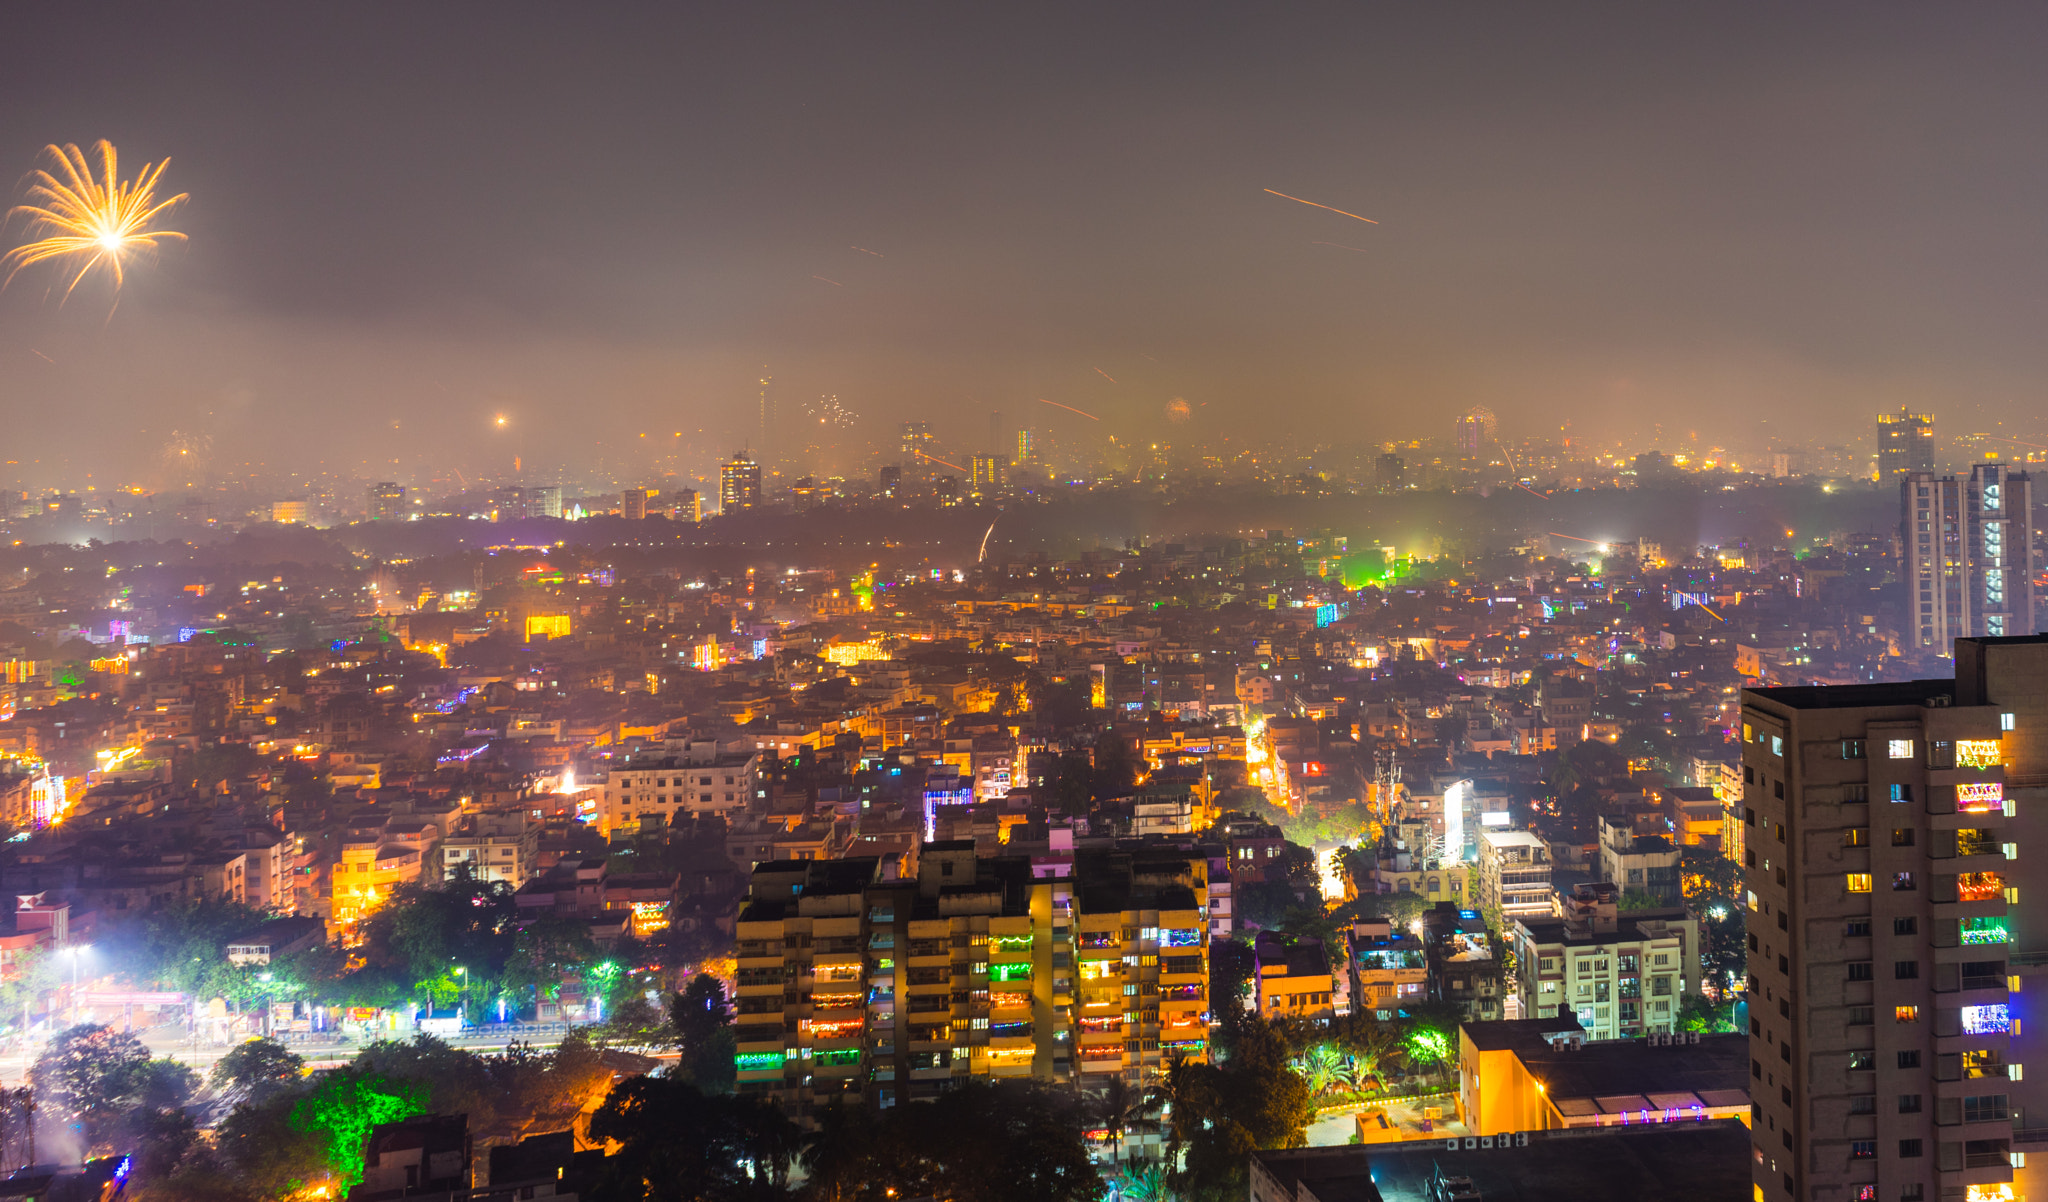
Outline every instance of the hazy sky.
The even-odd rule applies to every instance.
[[[221,463],[259,457],[275,467],[439,458],[474,473],[510,457],[581,470],[647,431],[713,455],[751,434],[755,377],[766,362],[785,410],[833,392],[880,438],[897,419],[927,417],[954,450],[984,443],[989,409],[1082,435],[1164,435],[1164,403],[1188,397],[1198,430],[1241,437],[1319,431],[1341,441],[1439,434],[1459,408],[1490,405],[1508,435],[1539,435],[1569,418],[1579,438],[1672,442],[1686,431],[1741,447],[1767,437],[1843,441],[1883,406],[1931,407],[1947,431],[1995,423],[2045,443],[2048,10],[2036,5],[1089,5],[1083,6],[433,5],[50,5],[10,10],[0,82],[0,177],[27,172],[45,142],[113,139],[129,163],[173,157],[166,183],[193,196],[175,222],[193,241],[136,273],[111,320],[106,289],[87,284],[62,308],[34,270],[0,296],[0,431],[9,460],[57,459],[139,477],[172,429],[211,433]],[[1375,218],[1376,226],[1266,194],[1267,187]],[[1041,396],[1102,414],[1102,427],[1034,402]]]

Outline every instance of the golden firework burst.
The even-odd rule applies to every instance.
[[[66,298],[93,268],[105,264],[111,269],[117,291],[124,280],[122,260],[125,254],[154,252],[160,241],[187,237],[175,231],[152,228],[152,221],[188,198],[183,193],[158,202],[155,192],[168,161],[145,165],[132,181],[119,180],[116,149],[103,139],[90,149],[101,161],[97,178],[87,155],[75,143],[45,148],[55,169],[37,169],[28,177],[24,203],[8,211],[8,220],[25,217],[30,241],[0,256],[0,264],[9,268],[2,288],[22,269],[47,261],[84,259],[65,291]]]

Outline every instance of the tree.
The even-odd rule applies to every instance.
[[[1094,1100],[1093,1112],[1106,1129],[1114,1144],[1116,1161],[1122,1162],[1123,1137],[1131,1126],[1142,1122],[1155,1108],[1152,1097],[1147,1093],[1133,1088],[1119,1075],[1109,1077]]]
[[[678,1073],[702,1089],[719,1093],[731,1090],[736,1079],[735,1047],[731,1008],[722,983],[715,977],[699,973],[671,1001],[671,1019],[681,1051]]]
[[[274,1039],[264,1038],[247,1041],[235,1047],[216,1063],[209,1076],[209,1082],[215,1090],[236,1100],[259,1104],[282,1091],[296,1087],[302,1077],[305,1059]]]
[[[31,1080],[40,1107],[78,1129],[83,1150],[90,1153],[108,1146],[114,1131],[134,1103],[150,1060],[148,1050],[134,1037],[100,1024],[81,1024],[61,1031],[31,1069]]]
[[[1186,1149],[1185,1167],[1175,1180],[1183,1192],[1204,1202],[1245,1196],[1245,1159],[1253,1149],[1300,1146],[1313,1111],[1309,1088],[1289,1064],[1290,1048],[1284,1035],[1271,1024],[1253,1016],[1241,1024],[1228,1059],[1219,1065],[1175,1064],[1169,1067],[1166,1084],[1172,1095],[1170,1112],[1175,1143]]]
[[[601,1201],[643,1199],[647,1202],[683,1202],[781,1194],[799,1139],[795,1126],[766,1100],[704,1093],[690,1082],[674,1077],[638,1076],[615,1086],[589,1122],[592,1139],[618,1141],[620,1150],[606,1160],[605,1177],[596,1194]]]
[[[393,1080],[348,1068],[326,1074],[309,1093],[296,1099],[289,1112],[289,1127],[300,1134],[320,1136],[326,1167],[338,1181],[343,1192],[363,1179],[365,1145],[373,1127],[427,1112],[425,1089],[413,1082]]]

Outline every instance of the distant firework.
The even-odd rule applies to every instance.
[[[153,252],[161,239],[185,240],[185,234],[151,227],[156,218],[188,198],[183,193],[158,202],[154,191],[169,160],[153,165],[145,163],[133,181],[119,180],[116,148],[104,140],[93,144],[102,178],[96,178],[85,153],[73,144],[45,148],[56,170],[37,170],[29,176],[24,203],[8,211],[7,217],[25,217],[29,235],[41,237],[8,251],[0,263],[8,267],[7,281],[23,268],[46,261],[67,261],[81,265],[65,289],[66,298],[92,269],[104,263],[112,273],[117,292],[123,281],[123,255]]]
[[[1185,398],[1175,397],[1165,405],[1165,414],[1168,420],[1176,424],[1184,423],[1190,420],[1193,414],[1193,407]]]
[[[857,421],[857,415],[841,403],[837,395],[825,395],[805,405],[806,419],[815,426],[833,429],[851,429]]]

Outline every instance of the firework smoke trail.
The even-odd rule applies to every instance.
[[[46,146],[57,172],[39,169],[30,174],[24,203],[9,210],[6,218],[25,217],[30,235],[45,235],[8,251],[0,260],[8,269],[2,288],[22,269],[43,262],[84,257],[84,262],[65,290],[66,298],[93,268],[105,262],[112,272],[117,293],[123,282],[122,253],[154,251],[160,239],[187,240],[181,232],[151,228],[151,221],[189,198],[183,193],[159,202],[154,193],[169,159],[155,165],[145,164],[134,180],[123,182],[118,177],[117,151],[104,139],[92,145],[100,160],[102,179],[96,179],[86,154],[74,144]]]
[[[1098,417],[1075,408],[1058,402],[1054,402],[1044,398],[1038,398],[1039,402],[1055,406],[1069,411],[1094,421],[1101,421]]]
[[[913,449],[913,453],[923,458],[963,473],[967,475],[967,469],[921,451],[917,451]]]
[[[1106,379],[1113,383],[1118,383],[1108,373],[1099,367],[1093,368]]]
[[[840,282],[818,275],[813,274],[811,278],[839,287],[845,287]]]
[[[1343,210],[1267,188],[1262,190],[1270,194],[1310,206],[1324,209],[1371,224],[1379,224],[1376,220]]]
[[[875,257],[885,257],[881,252],[877,252],[858,246],[850,246],[850,248],[865,254],[871,255]]]

